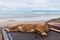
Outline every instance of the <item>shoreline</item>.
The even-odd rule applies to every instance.
[[[29,17],[23,18],[25,17],[20,18],[22,17],[18,18],[0,18],[0,21],[9,20],[14,20],[18,21],[20,20],[24,20],[31,21],[36,20],[40,21],[38,20],[47,21],[51,19],[53,19],[60,18],[60,17],[52,17],[54,18],[50,17],[46,17],[42,16],[43,17]]]
[[[23,21],[25,20],[20,21],[10,20],[6,20],[2,22],[0,22],[0,28],[7,27],[15,25],[24,24],[35,24],[42,23],[42,24],[46,22],[46,21],[37,20],[29,21],[31,20],[27,21]]]
[[[21,18],[23,19],[19,18],[7,18],[9,19],[5,18],[7,19],[0,19],[0,28],[12,25],[23,24],[24,23],[25,24],[29,24],[27,23],[33,24],[42,23],[42,24],[49,21],[50,20],[52,19],[44,20],[42,20],[38,18],[26,18],[28,19],[24,18],[25,19]],[[53,24],[52,22],[51,24]]]

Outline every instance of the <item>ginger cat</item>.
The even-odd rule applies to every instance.
[[[42,24],[19,24],[21,25],[12,26],[11,28],[7,28],[5,29],[9,32],[13,31],[14,32],[20,31],[23,32],[33,32],[37,31],[38,35],[39,34],[43,36],[48,34],[45,33],[49,31],[49,29],[48,25]]]

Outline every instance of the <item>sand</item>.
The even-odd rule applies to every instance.
[[[38,23],[44,24],[46,22],[44,21],[6,21],[4,22],[0,22],[0,28],[13,26],[15,25],[24,24],[40,24]]]

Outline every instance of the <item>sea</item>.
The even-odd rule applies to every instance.
[[[47,21],[53,19],[60,18],[60,12],[7,12],[5,13],[0,13],[0,22],[5,21],[11,20],[22,21],[38,21],[42,20],[43,21]]]

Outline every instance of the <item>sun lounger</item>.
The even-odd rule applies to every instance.
[[[2,30],[3,37],[2,35],[3,40],[60,40],[60,33],[58,32],[57,32],[50,30],[47,34],[47,36],[42,36],[38,34],[34,33],[28,33],[16,32],[7,32],[4,27]]]

